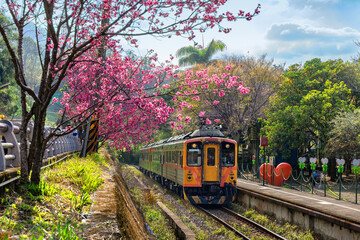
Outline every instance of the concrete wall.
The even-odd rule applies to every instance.
[[[343,220],[321,213],[300,207],[292,204],[274,200],[274,199],[265,197],[245,191],[239,190],[238,188],[238,194],[237,201],[246,207],[258,210],[258,211],[274,217],[281,222],[288,222],[297,225],[306,230],[310,229],[313,232],[318,235],[323,239],[330,240],[360,240],[360,231],[352,224]]]

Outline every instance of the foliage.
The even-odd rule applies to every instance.
[[[266,215],[260,213],[252,209],[245,209],[237,204],[231,204],[230,207],[233,211],[237,212],[242,215],[264,226],[270,230],[282,236],[287,239],[302,239],[307,240],[314,239],[310,230],[306,231],[300,229],[298,226],[289,224],[290,223],[282,224],[278,223],[277,221],[270,217]],[[250,233],[251,231],[250,229],[241,227],[241,230],[245,233]]]
[[[267,111],[267,117],[265,129],[266,133],[269,138],[271,148],[281,151],[285,157],[290,155],[290,149],[298,149],[303,153],[308,149],[317,145],[319,142],[326,143],[329,137],[328,134],[331,129],[331,120],[333,120],[339,111],[348,111],[351,107],[349,98],[351,93],[342,80],[346,69],[346,64],[340,60],[331,60],[324,62],[317,58],[306,62],[303,66],[299,65],[291,65],[284,74],[284,79],[282,83],[278,88],[277,95],[272,99],[271,104]]]
[[[3,39],[0,37],[0,86],[10,83],[10,85],[0,89],[0,115],[3,114],[9,119],[18,114],[20,100],[19,96],[19,92],[15,86],[15,81],[13,76],[14,74],[14,68],[11,61],[11,57],[9,52]],[[16,39],[16,35],[13,27],[8,27],[11,26],[10,22],[4,15],[0,15],[0,23],[6,25],[6,31],[9,36],[10,43],[13,43]]]
[[[205,64],[209,63],[213,55],[220,51],[224,51],[226,48],[226,46],[222,41],[213,39],[209,44],[207,47],[203,48],[205,46],[200,47],[200,49],[197,48],[192,46],[183,47],[176,52],[176,56],[180,58],[179,61],[179,66],[186,66],[198,64]]]
[[[28,122],[33,118],[34,122],[33,136],[29,150],[27,141],[23,136],[20,140],[21,144],[21,171],[22,177],[26,182],[32,169],[31,181],[37,184],[40,180],[41,163],[46,144],[58,132],[53,131],[45,139],[44,132],[46,111],[62,82],[67,79],[69,83],[68,93],[64,95],[63,103],[65,107],[63,121],[71,121],[75,126],[66,130],[72,131],[94,116],[101,118],[100,131],[105,138],[109,137],[118,148],[129,147],[133,144],[148,138],[159,125],[165,122],[171,111],[156,94],[150,96],[146,90],[146,83],[154,82],[156,88],[162,82],[158,79],[170,78],[173,74],[172,68],[168,66],[155,66],[156,55],[152,56],[152,71],[138,72],[142,60],[123,57],[123,46],[128,44],[134,48],[138,47],[138,37],[149,35],[171,37],[175,35],[187,37],[190,41],[195,38],[195,32],[217,27],[220,32],[228,33],[230,29],[222,27],[222,21],[250,20],[259,13],[260,5],[258,5],[253,13],[245,13],[241,11],[236,14],[229,12],[222,14],[219,10],[227,1],[190,1],[118,0],[108,1],[86,0],[34,1],[28,0],[22,1],[3,1],[3,14],[11,17],[11,23],[15,25],[19,35],[16,48],[12,46],[4,24],[0,22],[0,33],[12,58],[15,79],[21,91],[22,124],[19,135],[25,136]],[[44,52],[38,55],[42,64],[39,92],[29,86],[23,62],[24,26],[35,23],[33,32],[37,39],[37,43]],[[34,101],[29,103],[26,97],[30,97]]]
[[[0,90],[0,115],[5,115],[6,119],[12,119],[21,115],[19,106],[20,102],[19,90],[14,86],[13,81],[14,80],[10,80],[11,84],[1,89]]]
[[[238,89],[233,88],[228,84],[219,85],[214,82],[205,87],[198,90],[198,96],[204,100],[200,102],[193,96],[189,96],[186,100],[194,107],[186,109],[185,113],[193,119],[199,119],[200,121],[207,118],[212,121],[216,120],[223,128],[222,130],[228,135],[240,141],[247,135],[247,130],[249,123],[256,120],[261,117],[264,117],[264,109],[268,104],[270,96],[274,94],[276,90],[275,86],[279,84],[281,80],[282,68],[273,64],[273,61],[267,60],[265,56],[257,59],[253,57],[243,57],[236,56],[229,57],[224,60],[217,60],[208,65],[208,75],[211,76],[215,74],[222,77],[228,75],[229,79],[236,80],[238,85],[235,85]],[[186,131],[194,130],[199,123],[195,123],[186,128]],[[200,71],[206,66],[198,65],[192,68],[193,71]],[[198,115],[199,112],[205,112],[201,120]],[[228,69],[228,71],[222,75],[222,69]],[[248,94],[243,94],[249,89]],[[180,81],[179,86],[184,85]],[[245,89],[240,86],[244,85]],[[209,104],[203,104],[204,102]]]
[[[117,149],[113,149],[110,151],[114,152],[115,157],[118,161],[122,163],[134,165],[138,165],[139,161],[139,158],[140,154],[137,149],[132,150],[130,151],[126,151],[123,149],[115,150]]]
[[[149,191],[145,191],[137,187],[131,187],[130,192],[132,197],[138,204],[148,224],[156,239],[176,239],[175,235],[174,230],[170,227],[169,222],[165,217],[160,208],[156,204],[156,197],[151,189]],[[123,165],[122,172],[123,176],[126,181],[132,180],[135,178],[132,176],[136,175],[140,178],[145,176],[141,172],[133,167]]]
[[[10,238],[31,239],[80,239],[82,227],[80,214],[84,211],[88,211],[91,203],[90,194],[94,192],[101,184],[103,180],[99,175],[104,167],[108,164],[103,156],[99,155],[93,155],[85,159],[76,157],[56,165],[53,168],[44,170],[43,176],[39,185],[27,184],[21,187],[22,191],[9,196],[7,202],[2,202],[0,206],[0,232],[5,233],[9,233]],[[83,184],[79,184],[79,179],[90,180],[94,180]]]
[[[343,157],[347,160],[352,160],[353,157],[358,157],[360,153],[360,110],[358,109],[352,112],[345,112],[341,113],[337,116],[331,121],[332,129],[329,134],[330,138],[327,144],[325,149],[327,154],[331,156],[338,155]]]

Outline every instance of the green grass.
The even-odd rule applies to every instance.
[[[84,158],[74,157],[42,172],[41,180],[39,185],[29,184],[23,184],[18,192],[8,193],[1,199],[0,210],[0,239],[9,239],[15,236],[20,239],[80,239],[82,232],[81,213],[88,211],[92,202],[90,196],[103,182],[101,175],[103,169],[109,166],[104,156],[97,154]]]
[[[147,223],[148,223],[151,230],[156,239],[165,240],[171,240],[176,239],[174,231],[170,226],[169,221],[166,219],[161,210],[156,203],[157,198],[154,194],[155,188],[156,188],[154,184],[154,188],[147,191],[142,190],[138,187],[134,187],[130,189],[130,193],[132,197],[139,206],[144,216]],[[125,181],[131,181],[134,175],[138,177],[139,179],[143,178],[143,174],[139,171],[133,167],[124,165],[122,168],[123,174]]]
[[[237,204],[232,204],[228,207],[234,211],[264,226],[270,230],[290,240],[313,240],[314,238],[310,230],[306,231],[301,229],[297,226],[289,224],[290,223],[281,224],[272,218],[268,217],[267,215],[261,214],[255,210],[251,209],[245,209]],[[245,227],[241,227],[239,230],[244,233],[248,235],[251,230]],[[256,239],[262,239],[260,238],[253,238]]]

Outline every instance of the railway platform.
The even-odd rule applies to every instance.
[[[260,183],[242,179],[237,179],[238,193],[238,201],[249,207],[258,209],[258,210],[272,215],[281,220],[299,225],[304,228],[317,232],[326,237],[325,239],[360,239],[360,205],[342,200],[334,199],[330,197],[319,196],[311,193],[296,191],[296,190],[268,185],[264,186]]]

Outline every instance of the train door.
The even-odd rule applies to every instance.
[[[204,167],[203,171],[204,173],[204,182],[214,182],[219,181],[219,145],[215,144],[205,144],[204,149]]]

